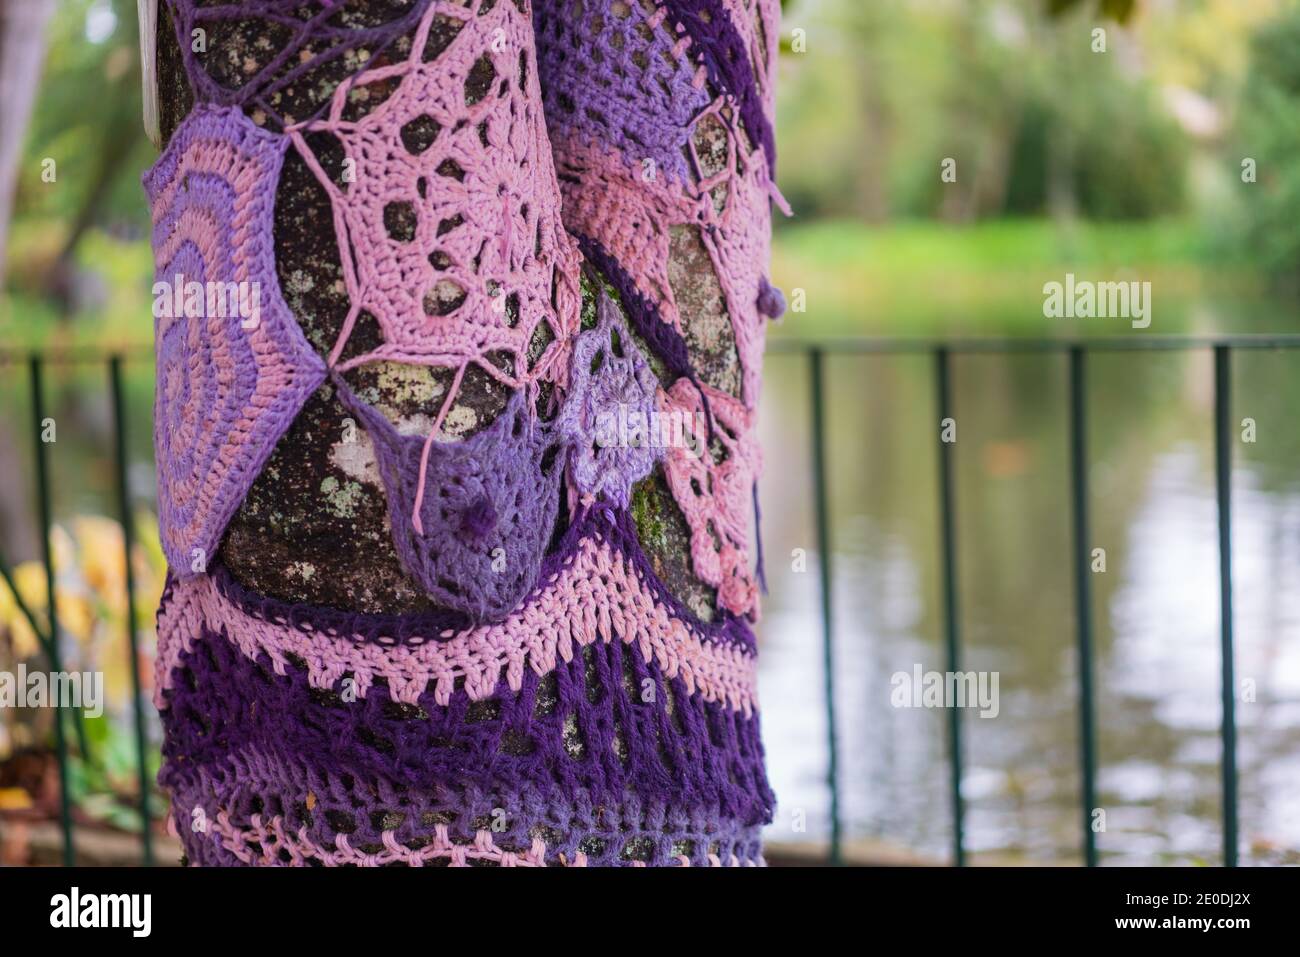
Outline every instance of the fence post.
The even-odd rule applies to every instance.
[[[133,520],[129,490],[126,427],[127,420],[122,379],[122,357],[114,354],[109,361],[109,377],[114,423],[116,487],[124,548],[127,628],[132,694],[132,709],[138,766],[137,782],[140,794],[140,807],[142,830],[142,856],[145,866],[153,865],[151,822],[149,806],[151,793],[147,763],[147,746],[143,711],[135,598],[136,593],[132,556],[134,548]]]
[[[953,417],[950,381],[950,352],[945,346],[934,350],[937,409],[940,429],[938,453],[941,532],[941,554],[945,615],[945,646],[948,672],[954,674],[960,670],[959,611],[956,565],[955,510],[953,472],[953,442],[943,441],[944,421]],[[953,864],[960,867],[966,864],[964,841],[964,803],[961,791],[962,771],[961,714],[954,701],[948,708],[948,727],[953,834]]]
[[[1231,407],[1231,354],[1229,346],[1221,344],[1214,346],[1215,395],[1215,460],[1220,568],[1221,622],[1222,780],[1222,811],[1225,866],[1236,867],[1238,862],[1238,833],[1234,651],[1232,592],[1231,493],[1232,436]]]
[[[1085,354],[1081,345],[1070,346],[1068,355],[1069,373],[1070,456],[1073,530],[1075,549],[1075,596],[1076,600],[1079,697],[1081,790],[1084,834],[1083,848],[1085,865],[1093,868],[1098,862],[1096,835],[1092,825],[1092,815],[1096,806],[1095,783],[1096,766],[1095,762],[1092,625],[1090,563],[1090,525],[1089,521]]]
[[[51,507],[49,481],[48,451],[43,436],[45,416],[42,359],[34,353],[29,360],[29,372],[37,487],[38,518],[47,592],[47,618],[50,641],[48,651],[51,673],[62,672],[57,610],[55,574],[51,542]],[[71,815],[71,801],[68,785],[68,751],[65,733],[63,709],[56,699],[53,703],[60,798],[60,825],[63,841],[63,864],[68,867],[75,863]]]
[[[835,865],[842,863],[842,842],[838,774],[838,751],[835,713],[833,627],[832,558],[829,524],[824,377],[824,353],[820,347],[813,347],[810,353],[810,397],[813,421],[813,480],[823,641],[824,687],[827,726],[828,766],[827,771],[830,794],[830,864]]]

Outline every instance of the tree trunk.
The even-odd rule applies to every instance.
[[[44,59],[46,26],[54,8],[53,0],[7,0],[0,12],[0,129],[6,133],[0,140],[0,286],[4,282],[8,232],[25,132],[35,100]]]
[[[588,489],[568,470],[550,549],[562,548],[571,524],[612,502],[611,516],[627,513],[649,572],[669,593],[656,600],[728,635],[756,614],[747,545],[756,452],[751,445],[764,315],[779,315],[779,296],[765,280],[775,13],[771,3],[680,2],[668,11],[620,0],[581,3],[473,0],[458,4],[399,0],[321,5],[332,14],[294,32],[265,13],[270,0],[247,3],[245,17],[209,19],[191,0],[168,0],[158,18],[157,70],[162,138],[169,143],[197,101],[239,102],[256,127],[302,137],[285,152],[274,201],[274,259],[279,288],[306,340],[333,369],[280,439],[227,526],[216,560],[238,591],[268,606],[321,609],[372,616],[478,616],[455,599],[480,587],[476,580],[428,581],[403,548],[385,443],[437,431],[425,459],[494,431],[514,406],[509,379],[573,350],[597,377],[601,361],[631,369],[617,333],[590,359],[579,335],[555,350],[556,323],[538,323],[524,356],[488,351],[485,365],[407,361],[383,352],[393,330],[356,299],[369,254],[364,241],[339,242],[339,206],[361,180],[346,179],[347,162],[357,160],[357,177],[373,176],[367,142],[348,138],[416,73],[441,91],[439,68],[463,69],[457,37],[480,17],[503,24],[507,47],[522,22],[517,81],[529,97],[512,110],[512,137],[546,110],[560,179],[533,178],[536,194],[521,197],[524,220],[563,198],[564,224],[586,256],[579,279],[581,326],[563,334],[622,330],[648,364],[660,401],[685,410],[701,404],[709,422],[702,470],[688,480],[706,505],[686,499],[689,465],[665,452],[653,467],[633,470],[631,492]],[[627,166],[649,172],[643,196],[623,166],[609,173],[629,198],[622,222],[591,214],[614,184],[594,177],[588,141],[572,134],[598,112],[590,106],[569,125],[555,115],[571,109],[570,86],[586,83],[585,45],[613,56],[626,42],[646,45],[629,62],[651,74],[650,52],[670,64],[661,83],[685,81],[710,108],[691,117],[686,141],[672,154],[630,157]],[[728,841],[657,848],[658,839],[589,839],[560,857],[646,861],[727,857]],[[570,383],[538,374],[525,389],[536,428],[561,428],[588,372],[575,363]],[[506,91],[499,46],[464,73],[463,101],[471,106]],[[771,808],[760,766],[748,766],[726,788],[749,808],[743,826],[752,829]],[[618,244],[648,225],[662,258],[647,277],[622,258]],[[447,139],[439,122],[413,114],[401,128],[404,149],[416,157]],[[563,719],[563,750],[576,761],[604,735],[577,712]],[[421,234],[421,208],[392,202],[383,209],[388,238],[405,242]],[[451,315],[476,291],[444,278],[424,298],[428,316]],[[493,150],[451,154],[436,173],[463,182],[488,174],[463,162],[492,163]],[[700,213],[681,217],[665,212],[668,164]],[[671,671],[641,678],[663,686],[670,720],[692,694]],[[645,743],[631,741],[630,712],[618,719],[609,748],[625,766]],[[498,753],[527,757],[541,731],[501,731]],[[534,723],[549,717],[557,694],[550,674],[531,692]],[[580,619],[610,608],[556,607],[548,631],[576,628]],[[592,706],[605,664],[586,646],[580,668]],[[633,125],[654,120],[652,112],[632,102],[624,149],[641,144]],[[489,722],[508,706],[474,699],[465,720]],[[564,841],[535,821],[527,832],[534,845],[562,846]],[[563,313],[564,279],[558,266],[548,307]],[[455,259],[433,247],[427,259],[450,277]],[[392,854],[428,854],[428,838],[419,837]],[[754,73],[742,85],[736,56],[754,56]],[[465,226],[459,214],[438,224],[437,238]],[[643,668],[620,651],[625,684]],[[518,324],[520,298],[505,294],[503,309]],[[646,224],[632,206],[639,203],[662,218]],[[382,357],[346,368],[349,358],[372,352]],[[484,120],[477,134],[485,146],[495,133]],[[255,83],[263,92],[244,100],[237,92]],[[467,509],[459,519],[462,531],[477,519]],[[341,113],[328,112],[344,83]],[[732,742],[757,734],[746,722]],[[567,469],[585,453],[570,445]],[[539,217],[535,255],[545,255]],[[724,101],[723,86],[746,92]],[[204,47],[189,56],[180,43]]]

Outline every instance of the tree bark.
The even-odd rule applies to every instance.
[[[344,439],[352,418],[326,382],[284,436],[229,527],[219,558],[242,584],[267,597],[352,611],[397,613],[431,609],[435,606],[401,566],[391,539],[384,491],[365,440],[357,444]],[[324,355],[339,334],[348,308],[328,197],[295,150],[287,153],[276,199],[275,232],[278,277],[286,299],[308,339]],[[677,227],[672,235],[669,278],[681,312],[690,358],[702,381],[732,395],[740,394],[740,359],[721,287],[695,227]],[[660,469],[634,489],[632,513],[645,551],[656,573],[672,593],[704,621],[713,620],[717,610],[716,590],[699,580],[691,566],[689,529]],[[392,413],[399,427],[432,418],[451,379],[451,370],[384,361],[347,373],[349,384]],[[262,20],[237,21],[205,39],[212,54],[204,64],[222,85],[237,86],[249,64],[264,64],[284,47],[284,37]],[[183,67],[177,36],[163,3],[159,9],[157,55],[161,133],[166,144],[195,99]],[[443,438],[466,438],[487,426],[505,406],[507,390],[472,365],[443,427]],[[314,82],[289,89],[274,105],[282,115],[309,116],[356,67],[340,57],[313,75]],[[726,133],[718,123],[700,122],[694,136],[704,166],[725,163]],[[410,9],[402,0],[374,0],[363,13],[372,23],[392,19]],[[364,349],[378,344],[379,329],[361,322],[349,341]],[[594,309],[595,282],[583,281],[584,311]]]

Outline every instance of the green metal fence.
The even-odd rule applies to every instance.
[[[36,512],[46,584],[46,614],[43,621],[25,604],[15,582],[11,566],[0,547],[0,574],[47,656],[52,673],[61,671],[61,655],[51,535],[52,525],[49,444],[43,438],[46,409],[45,373],[48,364],[99,365],[105,373],[105,396],[112,414],[114,488],[124,550],[128,642],[141,828],[141,860],[147,866],[154,862],[149,804],[150,790],[146,753],[145,707],[151,707],[142,696],[135,601],[136,593],[132,559],[134,538],[128,481],[127,444],[128,419],[124,405],[123,366],[126,361],[148,355],[140,350],[106,356],[98,351],[73,351],[48,355],[32,354],[25,357],[0,353],[0,368],[26,366],[30,390],[31,431],[33,436],[36,495]],[[76,864],[68,776],[68,748],[67,725],[71,724],[83,758],[90,754],[79,710],[56,707],[54,727],[59,782],[60,822],[63,844],[63,864]]]
[[[955,532],[957,503],[952,479],[956,444],[941,441],[938,423],[956,416],[951,386],[951,357],[958,354],[1066,354],[1070,485],[1078,670],[1078,689],[1081,847],[1087,866],[1099,863],[1092,815],[1096,804],[1096,746],[1093,680],[1093,628],[1088,564],[1090,545],[1087,433],[1087,359],[1094,353],[1175,350],[1211,350],[1214,363],[1214,447],[1220,577],[1221,745],[1223,864],[1238,865],[1238,826],[1231,532],[1231,369],[1234,350],[1287,350],[1300,348],[1300,335],[1286,335],[1199,337],[1150,335],[1079,340],[1006,339],[930,340],[835,340],[822,343],[774,340],[768,352],[805,355],[809,368],[812,435],[811,440],[825,675],[831,863],[841,863],[843,843],[834,694],[832,559],[828,517],[825,363],[826,355],[929,355],[933,362],[940,551],[946,667],[951,672],[960,671],[961,633]],[[947,708],[949,783],[953,836],[952,863],[965,865],[962,727],[958,708]]]
[[[802,356],[808,362],[811,411],[810,432],[822,626],[831,863],[841,863],[843,845],[835,687],[832,553],[829,530],[826,362],[827,355],[929,355],[932,361],[937,424],[957,413],[951,386],[951,362],[953,355],[1033,353],[1066,355],[1069,439],[1080,734],[1080,826],[1084,860],[1090,867],[1099,861],[1092,818],[1096,802],[1096,764],[1091,601],[1088,566],[1090,548],[1087,431],[1087,360],[1093,353],[1156,350],[1210,350],[1214,359],[1214,438],[1221,604],[1222,810],[1223,864],[1238,864],[1236,736],[1234,698],[1231,537],[1231,362],[1234,349],[1300,349],[1300,335],[1197,337],[1140,336],[1072,341],[1031,339],[907,340],[837,340],[820,343],[773,339],[769,352]],[[44,622],[24,604],[15,587],[10,566],[0,553],[0,573],[38,637],[53,672],[61,669],[50,534],[51,518],[48,445],[40,439],[45,415],[45,367],[52,363],[101,365],[113,420],[115,488],[126,556],[126,581],[134,724],[139,776],[142,862],[153,863],[148,803],[150,788],[146,769],[145,702],[141,692],[134,611],[135,586],[130,559],[133,540],[126,456],[127,418],[123,402],[123,364],[143,355],[65,352],[50,356],[0,354],[0,367],[25,365],[30,384],[37,508],[47,585],[47,616]],[[946,669],[960,671],[961,638],[956,540],[957,506],[953,477],[956,444],[941,441],[936,427],[936,458]],[[954,865],[965,865],[962,745],[960,711],[950,706],[947,726]],[[68,725],[85,755],[85,740],[77,711],[61,711],[55,723],[65,864],[76,861],[67,783]]]

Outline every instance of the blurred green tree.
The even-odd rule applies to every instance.
[[[786,24],[807,29],[807,53],[787,55],[782,122],[782,187],[802,217],[837,216],[871,222],[903,217],[963,222],[1015,214],[1138,220],[1178,212],[1183,207],[1187,140],[1157,100],[1158,86],[1143,65],[1147,42],[1128,30],[1111,34],[1109,55],[1099,57],[1090,47],[1097,14],[1129,18],[1134,5],[1056,3],[1051,0],[969,0],[941,7],[898,0],[825,0],[791,5]],[[956,182],[940,180],[940,163],[950,159],[956,163]]]
[[[1295,229],[1300,213],[1300,91],[1300,10],[1291,8],[1256,32],[1251,47],[1251,63],[1243,96],[1237,136],[1242,156],[1253,160],[1257,182],[1250,183],[1244,194],[1242,237],[1247,254],[1270,275],[1293,290],[1300,290],[1300,230]]]
[[[1113,18],[1121,22],[1127,21],[1134,13],[1138,5],[1137,0],[1092,0],[1097,10],[1101,15]],[[1047,0],[1047,9],[1051,15],[1056,16],[1084,5],[1086,0]]]
[[[61,0],[50,27],[49,53],[19,175],[15,217],[28,216],[59,224],[57,230],[25,250],[26,261],[17,264],[13,281],[52,297],[69,317],[75,310],[75,251],[90,228],[110,223],[128,224],[140,235],[147,222],[140,198],[139,172],[152,161],[152,147],[140,137],[141,95],[137,21],[134,0]],[[41,161],[46,158],[55,160],[57,180],[53,183],[43,181]]]

